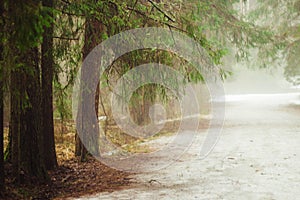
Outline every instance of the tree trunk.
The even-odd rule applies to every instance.
[[[3,115],[4,117],[3,106],[3,88],[4,90],[3,83],[3,65],[0,65],[0,198],[1,196],[2,191],[3,192],[5,187],[4,182],[4,141],[3,143],[4,138]],[[0,61],[1,63],[3,59],[2,54],[3,50],[2,35],[0,37]],[[0,3],[0,17],[2,18],[4,10],[4,4],[3,0],[1,0]],[[1,26],[3,25],[1,22]]]
[[[12,71],[10,76],[11,80],[10,90],[11,94],[11,98],[10,99],[11,101],[10,106],[11,104],[10,126],[11,140],[10,153],[12,165],[12,172],[18,183],[20,180],[19,173],[20,169],[20,160],[19,156],[20,148],[19,150],[20,136],[20,130],[21,122],[20,117],[22,108],[21,105],[21,96],[23,96],[20,86],[21,86],[21,74],[20,69],[17,69]]]
[[[41,98],[40,72],[38,64],[39,63],[38,52],[38,48],[31,48],[25,53],[23,58],[25,66],[31,67],[30,73],[24,73],[24,86],[23,84],[24,91],[27,96],[27,100],[25,103],[25,109],[23,108],[21,112],[21,118],[20,141],[20,165],[21,175],[23,171],[30,176],[34,176],[39,178],[41,180],[46,180],[47,175],[44,163],[43,144],[42,120],[42,116],[43,114],[41,104],[42,103]]]
[[[57,160],[55,148],[54,128],[53,115],[53,88],[52,84],[53,78],[53,68],[54,64],[53,55],[53,24],[50,25],[52,26],[44,28],[43,41],[41,49],[42,53],[41,59],[42,81],[42,128],[44,140],[44,159],[45,165],[48,170],[54,169],[58,165]],[[43,0],[43,6],[51,8],[53,7],[53,0]]]
[[[4,140],[3,134],[4,130],[3,123],[3,90],[3,86],[2,77],[0,77],[0,195],[2,191],[3,193],[4,187],[4,155],[3,153],[4,149],[3,138]],[[0,48],[0,52],[1,50],[3,48]],[[0,70],[2,74],[2,69],[1,70]],[[2,68],[2,65],[1,67]]]
[[[0,77],[0,195],[1,197],[1,192],[3,192],[5,187],[4,186],[4,151],[4,145],[3,141],[4,137],[3,117],[3,86],[2,77]],[[3,66],[1,66],[1,73],[2,75]],[[0,47],[0,52],[2,52],[2,47]]]
[[[134,122],[138,125],[146,125],[150,123],[149,110],[155,101],[155,90],[153,89],[154,85],[146,85],[142,87],[135,91],[136,95],[131,98],[130,113],[131,116]],[[152,97],[149,96],[152,95]]]
[[[79,136],[77,133],[77,132],[76,130],[75,139],[75,156],[80,156],[81,154],[81,148],[82,144]]]
[[[85,31],[85,41],[83,49],[83,59],[85,59],[92,49],[98,45],[102,40],[101,39],[101,34],[102,34],[104,30],[104,26],[100,21],[96,19],[92,19],[88,17],[86,20]],[[76,147],[75,154],[78,155],[80,151],[80,153],[81,161],[85,161],[88,153],[86,149],[80,140],[80,139],[77,134],[76,139]],[[96,115],[98,118],[98,114],[99,94],[100,94],[99,83],[98,84],[95,96],[95,109]],[[98,144],[98,140],[96,136],[93,142],[92,140],[91,143],[96,149],[93,149],[93,154],[97,154],[99,153]],[[88,126],[92,124],[87,124]],[[97,0],[94,1],[97,2]]]
[[[9,52],[9,56],[8,57],[11,69],[11,83],[10,87],[11,97],[11,129],[12,143],[11,150],[13,174],[18,182],[18,183],[22,183],[31,178],[35,177],[42,181],[46,180],[47,176],[43,158],[43,138],[41,120],[43,114],[41,107],[41,86],[38,47],[26,46],[27,44],[22,48],[15,44],[19,44],[23,41],[16,41],[15,35],[19,30],[19,26],[26,26],[26,20],[22,21],[22,16],[29,15],[27,11],[19,8],[23,6],[25,8],[27,7],[19,4],[24,4],[29,3],[21,1],[15,2],[8,1],[8,15],[10,26],[7,45],[5,46]],[[32,7],[38,9],[39,1],[33,1],[35,2],[30,2]],[[33,24],[29,24],[30,28],[34,29]],[[29,13],[33,15],[35,13]],[[20,16],[17,18],[14,16]]]

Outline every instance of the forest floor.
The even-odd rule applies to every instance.
[[[60,123],[56,122],[55,130],[56,148],[59,167],[57,169],[48,172],[49,174],[49,181],[43,183],[25,176],[26,184],[17,185],[13,179],[11,173],[11,167],[8,163],[5,165],[6,183],[6,191],[2,198],[6,200],[15,200],[26,199],[35,200],[60,199],[64,199],[68,197],[77,197],[88,194],[95,194],[101,192],[110,192],[128,187],[132,182],[130,176],[131,174],[110,168],[102,164],[93,158],[89,156],[86,162],[80,162],[80,160],[74,156],[75,148],[75,135],[72,123],[65,123],[62,127]],[[7,136],[7,131],[6,129],[5,138],[5,147],[8,143]]]
[[[110,192],[128,187],[131,182],[130,174],[112,169],[91,158],[89,158],[87,162],[81,163],[75,158],[65,161],[63,161],[57,169],[48,173],[51,180],[47,183],[42,183],[30,178],[30,183],[25,185],[16,185],[11,178],[10,173],[10,169],[8,165],[6,167],[6,194],[4,194],[3,199],[12,200],[28,199],[33,200],[62,199],[69,197],[77,197],[88,194],[93,194],[101,192]]]
[[[58,163],[57,169],[48,172],[49,176],[49,181],[45,182],[40,182],[29,177],[25,177],[26,183],[17,185],[15,180],[12,177],[11,165],[6,162],[5,169],[5,177],[6,191],[2,197],[0,194],[0,199],[11,200],[29,199],[34,200],[61,199],[65,199],[69,197],[78,197],[86,195],[96,194],[102,192],[111,192],[122,189],[128,188],[130,185],[135,184],[135,180],[133,180],[134,173],[129,173],[117,170],[106,166],[90,156],[88,158],[86,162],[80,162],[80,158],[75,156],[75,132],[74,123],[71,121],[62,122],[59,120],[55,120],[55,133],[56,151]],[[108,136],[113,143],[129,152],[142,153],[146,153],[152,150],[146,145],[139,145],[145,142],[144,141],[126,134],[123,134],[115,125],[109,127]],[[159,134],[154,136],[149,140],[154,140],[163,136],[167,136],[180,125],[172,122],[167,124]],[[6,127],[4,135],[4,146],[8,146],[8,130]]]

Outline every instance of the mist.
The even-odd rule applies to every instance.
[[[292,84],[287,81],[286,80],[283,74],[283,68],[279,68],[255,69],[250,69],[244,66],[240,66],[236,65],[236,66],[232,68],[233,75],[227,79],[224,83],[225,93],[229,95],[234,94],[266,94],[283,93],[287,93],[296,92],[300,90],[292,86]]]

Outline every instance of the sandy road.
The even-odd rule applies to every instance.
[[[226,109],[226,117],[221,136],[216,146],[209,156],[202,160],[198,158],[199,152],[199,145],[204,139],[204,135],[200,134],[194,144],[182,158],[167,168],[154,172],[140,174],[133,178],[139,183],[135,185],[130,189],[123,190],[110,193],[103,193],[90,197],[80,198],[83,199],[101,199],[105,200],[112,199],[202,199],[258,199],[263,200],[300,199],[300,93],[296,94],[254,95],[227,96]],[[163,138],[156,142],[164,142]],[[165,141],[169,141],[166,137]]]

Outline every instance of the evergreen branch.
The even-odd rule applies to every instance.
[[[85,15],[83,14],[79,14],[73,13],[58,9],[59,8],[55,8],[55,10],[65,15],[72,16],[81,17],[85,17]]]
[[[160,12],[169,20],[173,22],[174,22],[176,21],[169,16],[161,9],[151,0],[146,0],[151,3],[153,7],[154,7]]]
[[[72,5],[70,4],[72,3],[66,0],[59,0],[62,2],[68,5]]]
[[[66,40],[75,41],[79,41],[79,38],[71,38],[59,36],[53,36],[53,39],[57,39]]]
[[[133,11],[132,9],[128,16],[128,22],[130,19],[131,15]],[[138,0],[136,0],[133,6],[133,8],[134,10],[137,4]]]
[[[193,35],[189,32],[188,31],[171,24],[167,22],[161,21],[158,20],[150,17],[144,13],[138,10],[128,7],[127,8],[127,9],[132,10],[138,14],[142,16],[159,24],[167,26],[170,30],[173,29],[174,29],[183,33],[185,33],[190,36],[196,41],[199,42],[199,38],[198,38],[194,35]],[[211,45],[209,45],[205,48],[208,49],[206,50],[213,51],[213,47],[212,49]]]

